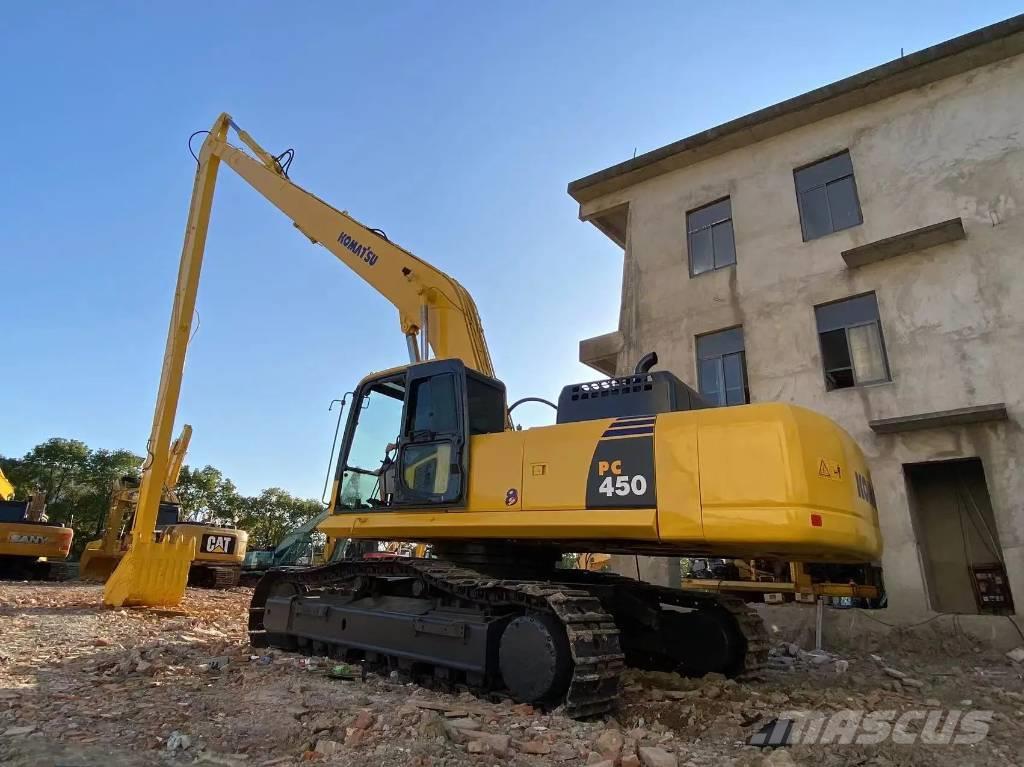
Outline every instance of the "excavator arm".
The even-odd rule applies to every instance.
[[[398,310],[401,330],[406,337],[411,361],[426,360],[433,349],[434,356],[461,359],[465,365],[493,378],[494,372],[477,309],[469,293],[454,279],[391,242],[380,230],[370,229],[292,182],[287,176],[288,152],[273,157],[224,113],[215,120],[200,149],[152,427],[128,551],[105,586],[104,601],[110,605],[136,604],[159,605],[177,604],[182,597],[195,546],[168,536],[159,542],[153,540],[160,499],[167,479],[178,472],[170,443],[178,401],[218,170],[223,162],[293,221],[294,225],[314,243],[322,245],[390,301]],[[249,153],[227,142],[230,129],[234,130]]]
[[[14,487],[4,475],[1,469],[0,472],[0,500],[10,500],[14,494]]]
[[[178,482],[192,434],[192,428],[189,424],[185,424],[179,437],[175,439],[170,448],[168,465],[163,490],[165,496],[173,493]]]

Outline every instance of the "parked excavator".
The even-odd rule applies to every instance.
[[[576,555],[574,566],[578,569],[599,572],[603,571],[609,566],[611,555],[601,552],[584,552]]]
[[[241,585],[254,585],[272,568],[307,566],[324,563],[317,561],[313,538],[319,524],[328,517],[329,511],[326,509],[286,533],[273,549],[265,550],[248,549],[242,564]],[[322,555],[323,560],[330,560],[330,550],[326,549]]]
[[[275,548],[267,550],[248,550],[242,566],[241,585],[254,586],[272,569],[304,567],[322,565],[340,558],[356,556],[367,558],[380,558],[397,556],[422,558],[428,555],[428,545],[404,541],[372,541],[366,546],[348,539],[340,541],[321,535],[325,539],[322,548],[314,543],[314,536],[319,532],[318,527],[330,514],[329,508],[324,511],[288,532]]]
[[[239,584],[243,559],[246,553],[248,533],[243,530],[181,520],[181,503],[175,491],[192,433],[192,427],[186,423],[180,435],[170,446],[170,457],[155,524],[155,533],[159,538],[170,537],[194,542],[195,553],[188,570],[187,584],[207,588],[229,588]],[[114,481],[109,509],[102,538],[88,543],[80,558],[79,573],[83,580],[107,581],[128,549],[129,543],[126,532],[135,514],[139,498],[139,480],[133,476],[125,476]]]
[[[206,135],[200,152],[151,447],[155,473],[166,459],[168,426],[173,419],[218,168],[223,162],[285,214],[313,243],[322,245],[397,307],[410,363],[367,376],[356,387],[337,461],[329,513],[319,529],[336,541],[404,540],[431,544],[432,558],[352,556],[316,568],[272,570],[257,584],[249,612],[250,643],[356,660],[372,667],[403,669],[415,679],[493,690],[542,706],[563,705],[570,716],[598,715],[611,708],[624,665],[738,676],[758,669],[767,659],[769,641],[761,620],[738,599],[712,593],[657,586],[613,574],[555,567],[564,552],[601,552],[660,556],[768,556],[819,561],[863,561],[878,558],[882,541],[865,457],[849,435],[822,415],[780,402],[713,409],[671,372],[653,369],[657,355],[647,355],[629,375],[566,386],[559,397],[555,425],[513,430],[504,386],[495,376],[476,307],[468,292],[452,278],[290,181],[293,150],[270,155],[224,113]],[[828,480],[818,475],[822,460],[831,467]],[[232,129],[245,149],[227,142]]]
[[[35,580],[64,580],[69,577],[69,570],[64,561],[68,557],[73,538],[73,530],[60,523],[50,523],[46,516],[46,495],[38,490],[23,501],[14,500],[15,489],[0,469],[0,579]]]

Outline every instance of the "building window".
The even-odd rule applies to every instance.
[[[718,269],[735,264],[736,259],[730,199],[726,198],[687,213],[687,238],[691,276]]]
[[[804,241],[812,240],[837,231],[858,225],[863,222],[849,151],[845,151],[840,154],[794,171],[799,210]]]
[[[735,405],[749,402],[743,331],[742,326],[696,337],[699,392],[712,403],[718,405]]]
[[[890,377],[880,324],[875,293],[860,296],[815,307],[816,319],[827,391],[861,385],[889,381]]]

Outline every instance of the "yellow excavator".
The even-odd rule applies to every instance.
[[[356,387],[338,457],[329,512],[319,529],[335,541],[418,541],[431,545],[432,558],[378,556],[341,558],[321,567],[271,571],[256,586],[249,613],[250,640],[254,646],[272,646],[359,660],[371,667],[403,669],[414,678],[461,684],[480,690],[504,690],[519,700],[546,706],[564,705],[569,715],[598,715],[611,707],[625,664],[699,674],[715,671],[734,676],[754,671],[766,661],[769,642],[761,620],[740,601],[723,595],[656,586],[608,573],[555,567],[564,552],[606,552],[635,555],[753,557],[860,562],[878,558],[881,544],[875,501],[865,457],[849,435],[827,418],[800,407],[776,403],[712,409],[670,371],[654,370],[656,354],[646,355],[629,375],[566,386],[559,397],[555,425],[513,430],[504,385],[496,379],[474,301],[458,282],[292,182],[288,175],[294,151],[270,155],[225,114],[213,123],[200,152],[151,447],[155,476],[164,466],[218,169],[223,162],[287,216],[312,242],[323,246],[396,306],[411,361],[364,378]],[[145,592],[154,579],[144,575],[107,599]],[[138,561],[175,558],[170,551],[148,551]],[[136,534],[146,536],[144,504],[136,518]],[[231,129],[245,148],[228,143]]]
[[[59,523],[48,523],[46,516],[46,496],[40,492],[32,493],[26,501],[14,501],[14,487],[0,469],[0,578],[9,579],[50,580],[64,580],[70,574],[63,561],[68,557],[73,538],[73,530]]]
[[[188,571],[188,584],[208,588],[227,588],[238,585],[247,546],[248,533],[241,530],[181,520],[181,505],[175,490],[192,434],[192,427],[186,423],[181,434],[171,445],[169,461],[155,524],[155,533],[159,538],[168,537],[191,541],[196,549]],[[88,543],[81,556],[79,570],[82,580],[107,581],[130,546],[125,530],[135,513],[139,497],[139,480],[133,476],[126,476],[114,481],[110,505],[102,538]]]

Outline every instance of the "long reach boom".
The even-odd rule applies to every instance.
[[[410,361],[417,362],[433,356],[461,359],[465,365],[493,378],[494,372],[477,309],[471,296],[456,280],[390,241],[381,230],[369,228],[291,181],[287,174],[293,150],[274,156],[265,150],[224,112],[210,128],[200,150],[155,411],[129,549],[105,587],[104,602],[111,605],[134,604],[171,605],[181,601],[194,549],[182,540],[153,541],[162,487],[169,470],[175,472],[170,446],[196,298],[217,175],[222,161],[293,221],[294,225],[315,244],[321,244],[398,308],[401,332],[406,336]],[[251,154],[227,142],[231,129]]]

